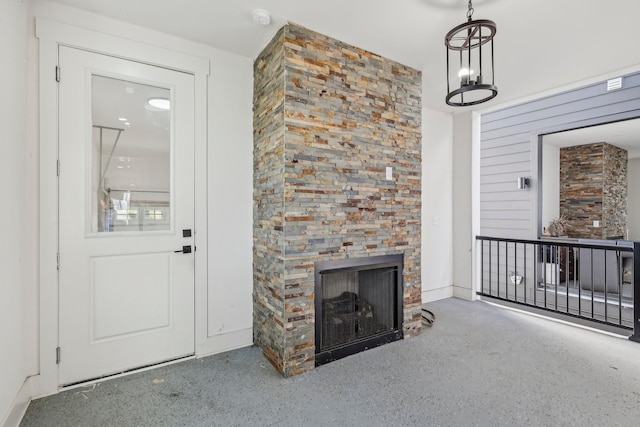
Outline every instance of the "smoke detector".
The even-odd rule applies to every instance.
[[[271,18],[270,14],[267,10],[261,9],[254,9],[251,14],[253,19],[253,23],[259,24],[264,26],[268,26],[271,22]]]

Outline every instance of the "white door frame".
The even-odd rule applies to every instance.
[[[39,40],[40,132],[40,186],[39,203],[40,251],[39,270],[40,312],[39,325],[40,362],[39,388],[38,397],[58,392],[58,368],[56,362],[56,349],[58,345],[58,278],[57,269],[58,235],[57,211],[58,201],[57,166],[58,150],[58,90],[55,73],[58,62],[58,45],[64,45],[193,74],[195,78],[195,159],[194,167],[195,183],[195,229],[194,244],[197,248],[195,255],[195,301],[206,301],[207,297],[207,87],[207,80],[210,70],[209,60],[110,35],[38,18],[36,22],[36,36]],[[202,306],[194,302],[196,314],[195,319],[196,350],[201,337],[206,337],[206,313],[200,313]],[[63,79],[64,69],[60,73]]]

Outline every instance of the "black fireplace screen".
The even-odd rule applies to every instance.
[[[324,269],[316,272],[316,352],[317,364],[321,364],[401,337],[401,308],[402,256],[385,256],[351,262],[359,265],[368,261],[374,264],[348,266],[341,268]],[[342,266],[349,264],[348,260],[334,262],[333,266]],[[316,268],[326,267],[325,263],[317,263]]]

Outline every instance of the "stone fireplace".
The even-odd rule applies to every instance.
[[[421,326],[421,221],[421,72],[377,55],[293,24],[285,24],[254,62],[254,342],[278,371],[287,376],[305,372],[324,362],[323,342],[317,342],[319,308],[328,308],[335,330],[326,332],[339,341],[329,349],[335,357],[335,347],[345,347],[347,339],[363,343],[364,335],[385,341],[419,334]],[[326,295],[318,295],[316,277],[321,271],[333,285]],[[376,274],[382,283],[377,295],[370,290]],[[396,257],[392,267],[387,260],[387,256]],[[362,267],[370,264],[382,264],[380,268]],[[394,275],[395,289],[388,278]],[[381,314],[391,306],[392,312]],[[377,341],[364,346],[379,345]]]

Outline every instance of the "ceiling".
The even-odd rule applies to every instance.
[[[424,76],[423,103],[426,107],[444,111],[458,111],[444,103],[446,87],[444,35],[453,27],[465,21],[468,0],[324,0],[317,2],[294,0],[183,0],[179,2],[170,0],[54,0],[59,3],[188,39],[245,56],[255,58],[284,21],[291,21],[316,31],[421,70]],[[500,92],[495,99],[478,107],[490,107],[605,75],[640,64],[640,58],[637,54],[637,18],[640,14],[640,0],[474,0],[475,19],[491,19],[497,23],[497,34],[495,39],[496,83]],[[267,9],[272,15],[272,23],[266,27],[252,23],[251,11],[257,8]]]
[[[100,126],[110,128],[102,132],[105,140],[104,149],[109,152],[118,133],[115,129],[121,129],[122,133],[118,141],[118,145],[114,154],[120,156],[146,155],[165,156],[169,154],[170,124],[169,111],[156,108],[148,104],[148,100],[155,98],[171,98],[170,89],[97,75],[92,77],[92,124],[96,127]]]
[[[543,136],[543,143],[561,147],[565,147],[602,142],[604,142],[627,150],[629,158],[640,158],[640,119],[633,119],[606,124],[550,134]]]

